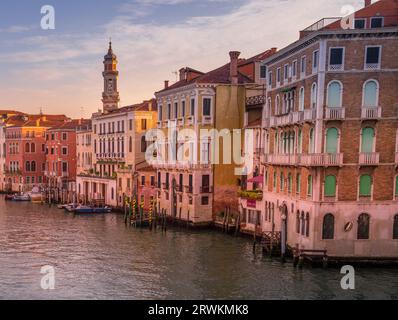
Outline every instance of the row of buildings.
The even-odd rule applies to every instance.
[[[110,45],[104,60],[102,108],[88,120],[72,120],[62,116],[29,115],[4,111],[1,129],[1,188],[23,191],[33,185],[42,185],[85,203],[99,202],[121,208],[127,199],[134,197],[147,208],[153,203],[171,218],[200,226],[228,220],[246,233],[277,234],[292,248],[327,250],[329,255],[349,257],[398,257],[398,49],[398,1],[382,0],[372,3],[367,0],[364,7],[349,18],[323,18],[300,32],[299,39],[281,50],[272,47],[248,59],[241,58],[238,51],[230,51],[228,63],[212,71],[204,72],[188,67],[181,68],[178,81],[172,84],[165,80],[163,88],[155,93],[155,98],[136,105],[119,107],[117,58]]]

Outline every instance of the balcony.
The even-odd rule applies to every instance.
[[[298,163],[298,155],[292,154],[269,154],[267,158],[267,162],[274,165],[297,165]]]
[[[359,165],[364,166],[370,166],[379,165],[380,155],[379,153],[360,153],[359,158]]]
[[[364,119],[377,119],[381,118],[381,107],[362,107],[361,114],[361,118]]]
[[[324,167],[333,166],[342,166],[343,162],[343,154],[334,154],[320,153],[318,154],[313,154],[301,155],[301,159],[300,164],[304,166],[313,167],[318,167],[326,166]]]
[[[213,188],[210,186],[204,186],[200,187],[200,193],[205,194],[211,193],[213,192]]]
[[[303,117],[303,121],[314,121],[316,118],[316,109],[314,108],[312,109],[305,109],[304,112]]]
[[[365,63],[364,69],[367,70],[371,71],[375,70],[379,70],[380,68],[380,63]]]
[[[326,107],[325,112],[325,119],[328,120],[343,120],[345,117],[345,108],[332,108]]]
[[[329,65],[329,66],[328,70],[331,71],[340,71],[344,70],[344,65],[342,64],[332,64],[334,65]]]
[[[238,192],[238,197],[249,200],[254,200],[261,201],[263,198],[263,194],[262,190],[243,190]]]

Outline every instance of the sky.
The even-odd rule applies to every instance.
[[[151,0],[28,0],[0,1],[0,109],[12,109],[32,113],[37,113],[66,114],[72,118],[88,117],[101,108],[103,59],[107,51],[109,38],[112,38],[113,48],[119,62],[119,89],[122,106],[128,105],[152,98],[155,92],[161,90],[165,80],[176,81],[176,71],[186,66],[206,72],[214,69],[228,62],[229,58],[228,51],[239,50],[242,58],[248,58],[273,47],[281,49],[298,38],[299,31],[322,18],[340,16],[343,5],[350,5],[359,10],[363,5],[363,0]],[[40,23],[42,18],[41,9],[43,5],[52,5],[55,10],[55,30],[43,30]]]

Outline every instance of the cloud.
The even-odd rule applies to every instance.
[[[147,6],[169,5],[178,10],[180,4],[189,4],[190,0],[137,0],[126,3],[118,9],[119,15],[115,16],[103,26],[98,26],[98,32],[56,36],[37,36],[22,39],[24,49],[11,53],[1,53],[0,59],[20,67],[26,65],[12,75],[13,81],[2,76],[4,84],[0,86],[1,104],[15,105],[15,97],[9,95],[9,88],[18,93],[18,83],[30,89],[17,101],[35,101],[36,105],[44,104],[59,112],[66,110],[75,116],[80,116],[80,108],[84,105],[87,117],[101,106],[102,80],[102,58],[106,51],[108,38],[112,37],[114,50],[119,59],[120,81],[119,89],[123,106],[153,97],[154,92],[160,90],[164,79],[175,80],[173,72],[184,66],[190,66],[203,71],[208,71],[227,62],[229,50],[238,50],[242,52],[242,57],[250,57],[271,47],[281,48],[298,39],[299,30],[326,16],[335,16],[340,14],[340,8],[345,4],[362,5],[362,0],[315,1],[311,0],[246,0],[235,8],[221,14],[200,16],[195,16],[194,12],[175,22],[170,19],[166,25],[152,20],[137,22],[136,16],[148,14]],[[51,96],[33,94],[35,88],[40,92],[51,92]],[[128,8],[136,10],[136,14],[128,14]],[[226,1],[224,0],[206,0],[210,1]]]

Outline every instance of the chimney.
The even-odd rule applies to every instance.
[[[169,80],[165,80],[164,83],[164,89],[167,89],[169,86]]]
[[[186,68],[181,68],[179,71],[179,79],[180,81],[185,80],[186,80],[187,70]]]
[[[371,5],[372,4],[372,0],[365,0],[365,7],[367,7]]]
[[[230,80],[232,85],[237,85],[238,83],[238,60],[240,53],[241,52],[236,51],[232,51],[229,53],[231,61],[230,62]]]

